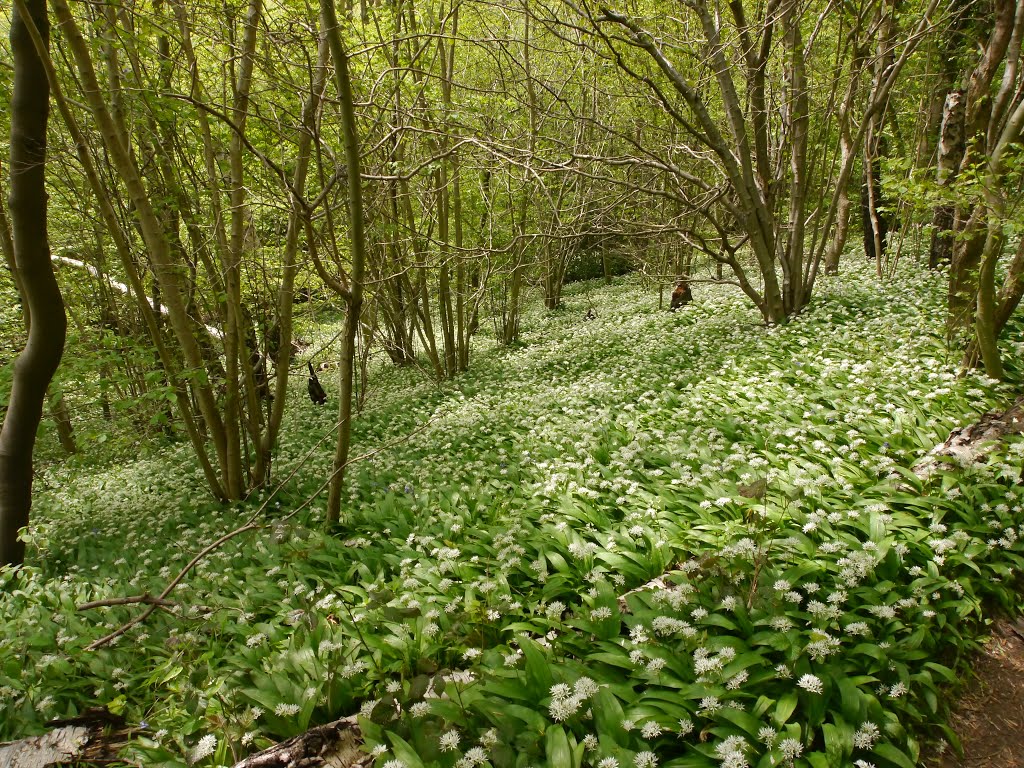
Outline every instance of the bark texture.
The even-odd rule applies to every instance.
[[[1019,34],[1014,34],[1024,17],[1024,4],[1019,0],[995,0],[991,32],[980,58],[970,75],[964,97],[963,135],[964,149],[957,175],[963,174],[967,169],[984,164],[996,148],[989,137],[997,138],[1001,133],[1005,110],[993,110],[992,86],[1008,55],[1016,55],[1010,50],[1013,41],[1019,55],[1020,43]],[[974,309],[978,292],[978,271],[985,251],[988,227],[986,213],[987,201],[970,206],[959,206],[954,217],[952,257],[949,281],[947,328],[951,340],[969,334],[975,321]]]
[[[917,476],[926,479],[943,466],[967,467],[977,462],[1007,436],[1024,433],[1024,397],[1019,397],[1010,408],[1002,412],[990,412],[982,415],[976,422],[953,430],[946,441],[932,449],[922,461],[915,465],[914,472]]]
[[[964,155],[964,97],[962,91],[953,91],[947,95],[944,103],[937,152],[937,182],[940,187],[947,187],[954,177]],[[929,256],[929,266],[934,269],[940,266],[947,266],[952,262],[953,240],[953,227],[955,208],[950,204],[942,204],[935,209],[933,216],[933,232]]]
[[[44,734],[0,745],[0,768],[56,768],[60,766],[91,766],[118,763],[117,756],[132,736],[123,719],[101,708],[90,708],[78,716],[46,723],[54,729]]]
[[[31,503],[33,450],[48,385],[56,371],[63,352],[66,330],[66,319],[62,297],[51,266],[46,222],[47,198],[45,187],[46,133],[49,110],[49,90],[45,68],[33,42],[28,26],[33,24],[48,46],[49,30],[45,0],[30,0],[15,3],[9,32],[15,73],[11,106],[10,185],[9,203],[15,268],[32,323],[25,348],[16,361],[9,405],[0,433],[0,565],[22,563],[25,545],[18,541],[18,530],[28,524]]]
[[[375,758],[359,750],[363,739],[354,717],[347,717],[315,728],[256,754],[250,756],[235,764],[234,768],[304,768],[316,766],[322,768],[363,768],[371,764]]]

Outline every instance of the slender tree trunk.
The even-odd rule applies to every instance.
[[[67,325],[63,301],[51,264],[47,232],[47,197],[45,187],[46,134],[49,109],[49,87],[45,68],[27,26],[34,25],[48,50],[49,26],[45,0],[16,0],[11,18],[10,41],[14,68],[14,80],[11,104],[10,179],[9,204],[15,266],[32,321],[26,345],[16,362],[8,408],[0,432],[0,566],[22,564],[25,546],[18,539],[18,531],[28,524],[32,497],[32,455],[47,388],[58,366],[63,352]]]
[[[874,141],[874,127],[869,127],[863,158],[863,183],[861,189],[861,203],[864,253],[868,259],[874,259],[877,277],[882,277],[882,261],[887,245],[888,219],[880,209],[883,204],[879,157],[882,152],[884,144]]]
[[[451,155],[451,194],[454,236],[457,260],[455,273],[456,285],[456,339],[457,353],[456,370],[461,373],[469,369],[470,343],[467,295],[467,282],[466,265],[463,255],[464,237],[462,215],[463,217],[461,186],[461,159],[457,151]],[[452,71],[454,67],[454,42],[450,48],[448,75],[449,84],[453,76]],[[457,23],[457,8],[453,25]]]
[[[493,248],[493,223],[491,214],[493,202],[492,187],[494,172],[490,167],[485,167],[481,174],[481,196],[483,209],[481,213],[479,228],[479,246],[482,250],[489,251]],[[486,291],[486,286],[481,279],[481,271],[478,262],[471,267],[470,284],[474,296],[467,329],[467,339],[476,333],[479,328],[479,308]]]
[[[47,395],[47,402],[51,417],[56,427],[60,444],[63,450],[68,454],[77,454],[77,447],[69,411],[62,392],[51,392]]]
[[[851,202],[847,185],[839,193],[836,217],[836,226],[832,242],[827,253],[825,263],[825,273],[832,275],[838,274],[841,257],[848,237]]]
[[[451,255],[449,237],[449,197],[446,170],[443,163],[436,175],[437,185],[435,199],[437,203],[438,229],[441,262],[439,270],[437,302],[443,348],[443,371],[445,377],[450,378],[455,375],[457,358],[455,340],[455,314],[451,286],[451,267],[449,261]],[[447,140],[445,139],[440,146],[445,147]]]
[[[134,207],[139,229],[152,258],[155,272],[160,280],[171,326],[187,366],[196,370],[205,369],[204,359],[193,323],[186,311],[178,267],[174,262],[164,229],[154,209],[140,172],[132,156],[125,126],[114,119],[98,81],[89,48],[65,0],[53,0],[52,5],[61,26],[63,37],[71,51],[82,83],[82,92],[97,122],[110,161],[123,182]],[[207,381],[192,380],[191,384],[207,429],[213,441],[222,475],[227,476],[227,446],[223,420],[218,410],[212,385]],[[220,492],[221,488],[213,486],[214,493]]]
[[[971,341],[965,351],[961,366],[965,369],[976,368],[981,360],[980,339],[990,334],[997,339],[1024,296],[1024,241],[1021,241],[1010,265],[1005,279],[993,303],[991,329],[985,324],[988,319],[987,308],[981,307],[977,316],[982,319],[981,329]],[[979,303],[987,302],[987,298],[982,298]]]
[[[139,310],[164,369],[175,383],[175,396],[181,416],[211,491],[219,500],[224,498],[219,480],[206,452],[201,423],[197,421],[185,387],[180,380],[176,357],[170,352],[160,328],[157,313],[148,301],[138,267],[130,248],[128,238],[114,209],[111,198],[100,177],[88,143],[62,91],[53,64],[43,41],[36,33],[34,40],[37,52],[42,57],[51,90],[69,133],[75,145],[82,168],[90,187],[96,196],[102,222],[110,233]],[[105,386],[101,389],[100,402],[104,417],[108,422],[112,418]],[[95,228],[97,249],[102,249],[101,229],[97,223]],[[110,378],[106,366],[101,374],[101,384]],[[208,334],[204,333],[200,338],[208,340]]]
[[[326,38],[322,34],[318,49],[318,54],[312,89],[303,105],[302,120],[303,130],[299,136],[292,187],[296,192],[292,194],[282,267],[282,276],[277,298],[279,338],[279,353],[275,365],[275,396],[265,432],[260,443],[265,480],[270,480],[271,460],[283,419],[289,375],[289,364],[293,334],[293,308],[294,286],[300,235],[304,228],[304,220],[309,215],[297,195],[302,195],[305,189],[311,155],[312,138],[326,80],[329,50]]]
[[[519,339],[520,325],[519,314],[520,297],[522,282],[522,256],[520,256],[511,273],[509,281],[507,304],[507,312],[502,329],[502,342],[506,347],[513,344]]]
[[[464,243],[462,217],[462,207],[459,158],[456,154],[452,159],[452,191],[455,237],[455,245],[458,252],[456,270],[456,323],[457,345],[457,372],[465,372],[469,368],[470,348],[469,321],[468,314],[469,306],[468,302],[467,269],[462,253]]]
[[[1003,368],[997,344],[998,334],[1001,329],[999,311],[1001,307],[995,284],[996,269],[1005,237],[1003,226],[1005,215],[1005,206],[1001,182],[1005,169],[1003,160],[1010,146],[1018,142],[1024,129],[1024,101],[1019,101],[997,140],[987,164],[987,176],[983,183],[987,224],[985,241],[981,256],[978,283],[977,306],[975,321],[975,338],[987,375],[1000,380],[1003,376]],[[1012,271],[1006,283],[1012,285],[1014,277]]]
[[[937,152],[936,182],[940,188],[946,188],[952,183],[964,153],[964,94],[959,91],[953,91],[946,96],[943,108]],[[929,252],[929,267],[933,269],[948,265],[952,262],[953,242],[953,230],[955,207],[952,203],[940,203],[933,213],[933,232]]]
[[[997,296],[995,284],[996,265],[1000,256],[1004,239],[1001,222],[997,218],[997,210],[990,210],[985,242],[979,272],[977,302],[975,321],[975,337],[986,374],[993,379],[1002,379],[1004,371],[998,349],[996,325]]]
[[[502,333],[502,343],[507,346],[518,341],[520,330],[520,298],[527,245],[526,239],[528,206],[532,196],[529,169],[524,169],[522,197],[520,205],[519,240],[516,250],[516,261],[510,274]],[[529,120],[528,152],[530,159],[526,162],[531,162],[536,146],[539,119],[537,94],[532,74],[530,28],[531,14],[527,1],[523,0],[524,23],[523,42],[523,65],[528,98]]]
[[[340,364],[339,411],[339,427],[329,491],[327,515],[328,523],[337,522],[340,516],[341,498],[351,439],[352,393],[356,346],[362,304],[365,261],[365,244],[359,147],[354,104],[347,55],[342,39],[333,0],[321,0],[322,25],[329,44],[333,60],[341,115],[348,186],[349,231],[351,248],[350,292],[347,298],[347,308]]]
[[[456,243],[455,296],[453,301],[452,292],[452,251],[450,237],[452,226],[460,232],[456,238],[461,241],[461,224],[458,220],[462,206],[457,202],[455,211],[452,210],[453,192],[457,194],[458,150],[453,148],[449,157],[443,160],[438,171],[439,187],[439,233],[442,251],[441,256],[442,260],[439,282],[439,309],[444,340],[445,372],[447,377],[453,378],[460,369],[463,316],[460,277],[461,259],[460,242]],[[442,100],[444,107],[443,127],[440,149],[447,155],[450,139],[450,115],[452,107],[453,72],[455,57],[455,43],[458,33],[458,4],[452,10],[451,41],[446,43],[443,34],[437,43],[441,69]]]
[[[417,281],[415,294],[419,301],[419,323],[417,327],[426,354],[434,371],[435,378],[440,381],[444,378],[444,370],[442,360],[437,349],[437,344],[433,321],[427,266],[418,267]],[[411,221],[411,206],[409,206],[410,216]]]
[[[804,278],[805,233],[808,180],[808,138],[810,123],[808,87],[799,15],[795,13],[793,18],[785,18],[789,90],[789,115],[791,126],[790,170],[791,176],[788,225],[789,233],[789,243],[783,258],[783,312],[787,318],[797,313],[804,307],[810,296],[809,286],[805,291]]]

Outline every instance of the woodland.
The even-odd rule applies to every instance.
[[[0,14],[0,420],[0,764],[388,768],[910,768],[962,748],[948,717],[994,617],[1019,615],[1024,549],[1024,323],[1016,309],[1024,293],[1023,0],[322,0],[132,0],[12,0]],[[89,727],[90,750],[44,761],[37,740],[71,726]]]

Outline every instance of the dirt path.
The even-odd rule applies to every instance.
[[[934,755],[924,763],[932,768],[1024,768],[1024,638],[1024,621],[999,620],[993,628],[992,639],[978,656],[973,666],[973,678],[965,681],[964,694],[955,707],[950,725],[962,742],[964,755],[961,760],[949,746],[942,755]]]

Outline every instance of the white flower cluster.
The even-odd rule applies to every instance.
[[[580,677],[572,687],[564,683],[554,684],[550,690],[551,701],[549,705],[549,714],[554,722],[563,722],[577,713],[584,702],[597,693],[599,689],[597,683],[588,677]]]
[[[198,763],[216,752],[217,742],[217,737],[212,734],[207,734],[202,737],[192,750],[189,756],[191,764]]]

